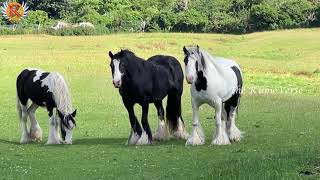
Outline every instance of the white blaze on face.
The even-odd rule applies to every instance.
[[[121,80],[123,73],[120,72],[120,60],[116,59],[114,59],[113,62],[114,67],[113,82],[115,86],[119,87],[121,84]]]
[[[196,59],[195,54],[194,56],[193,54],[189,56],[188,60],[188,64],[186,66],[186,79],[189,84],[192,84],[195,80],[197,75],[196,72]]]

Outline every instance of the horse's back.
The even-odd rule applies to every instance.
[[[215,57],[215,61],[216,61],[220,64],[228,67],[232,67],[234,66],[236,67],[241,71],[239,64],[234,61],[235,60],[228,59],[221,57]]]
[[[163,67],[164,70],[167,71],[174,80],[175,86],[179,85],[179,88],[180,90],[182,85],[183,87],[183,73],[182,68],[179,62],[175,57],[171,56],[160,55],[156,55],[151,57],[146,61],[153,63],[157,66]]]
[[[24,70],[18,75],[16,84],[17,92],[18,97],[22,104],[26,106],[28,99],[30,99],[35,103],[40,106],[44,106],[44,100],[42,99],[47,99],[46,105],[47,104],[51,103],[50,104],[54,105],[54,103],[52,97],[52,93],[48,91],[50,87],[44,86],[43,87],[42,81],[48,77],[50,73],[49,72],[45,72],[39,69],[30,68]]]

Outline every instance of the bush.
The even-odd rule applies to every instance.
[[[249,29],[252,31],[254,31],[259,30],[257,31],[264,30],[273,30],[278,28],[278,24],[277,23],[279,18],[278,9],[270,4],[264,3],[265,4],[254,5],[251,10],[249,21]]]
[[[314,11],[315,8],[311,2],[307,0],[292,0],[290,1],[286,1],[280,6],[278,23],[278,27],[281,28],[289,28],[303,27],[310,24],[310,19],[307,18],[310,12]]]
[[[188,10],[178,14],[177,22],[173,25],[173,31],[186,32],[204,32],[205,28],[208,23],[208,18],[200,12],[193,9],[189,9],[191,10]]]

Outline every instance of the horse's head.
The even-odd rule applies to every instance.
[[[184,61],[185,65],[186,79],[189,84],[190,84],[194,83],[197,78],[197,76],[198,72],[201,67],[200,66],[204,67],[205,66],[202,54],[201,54],[199,46],[197,45],[196,47],[192,47],[186,48],[184,45],[183,49],[185,56]]]
[[[115,54],[113,54],[110,50],[109,52],[109,56],[111,59],[110,65],[112,72],[113,82],[113,86],[114,84],[115,88],[120,88],[122,84],[122,78],[125,73],[127,65],[125,58],[125,56],[127,52],[127,50],[121,50],[121,51]]]
[[[59,117],[61,120],[61,125],[60,123],[61,128],[61,132],[63,140],[67,143],[65,144],[72,144],[72,130],[76,125],[75,116],[76,118],[76,109],[73,113],[69,114],[65,114],[57,110],[58,112]]]

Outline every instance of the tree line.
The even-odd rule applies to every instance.
[[[104,32],[199,32],[207,32],[230,33],[239,34],[251,32],[269,30],[320,26],[320,0],[33,0],[27,2],[31,10],[27,18],[21,21],[21,25],[38,25],[42,27],[47,27],[51,26],[58,21],[62,21],[70,23],[89,22],[95,25],[97,28],[104,29]],[[9,24],[2,16],[0,22],[2,24]]]

